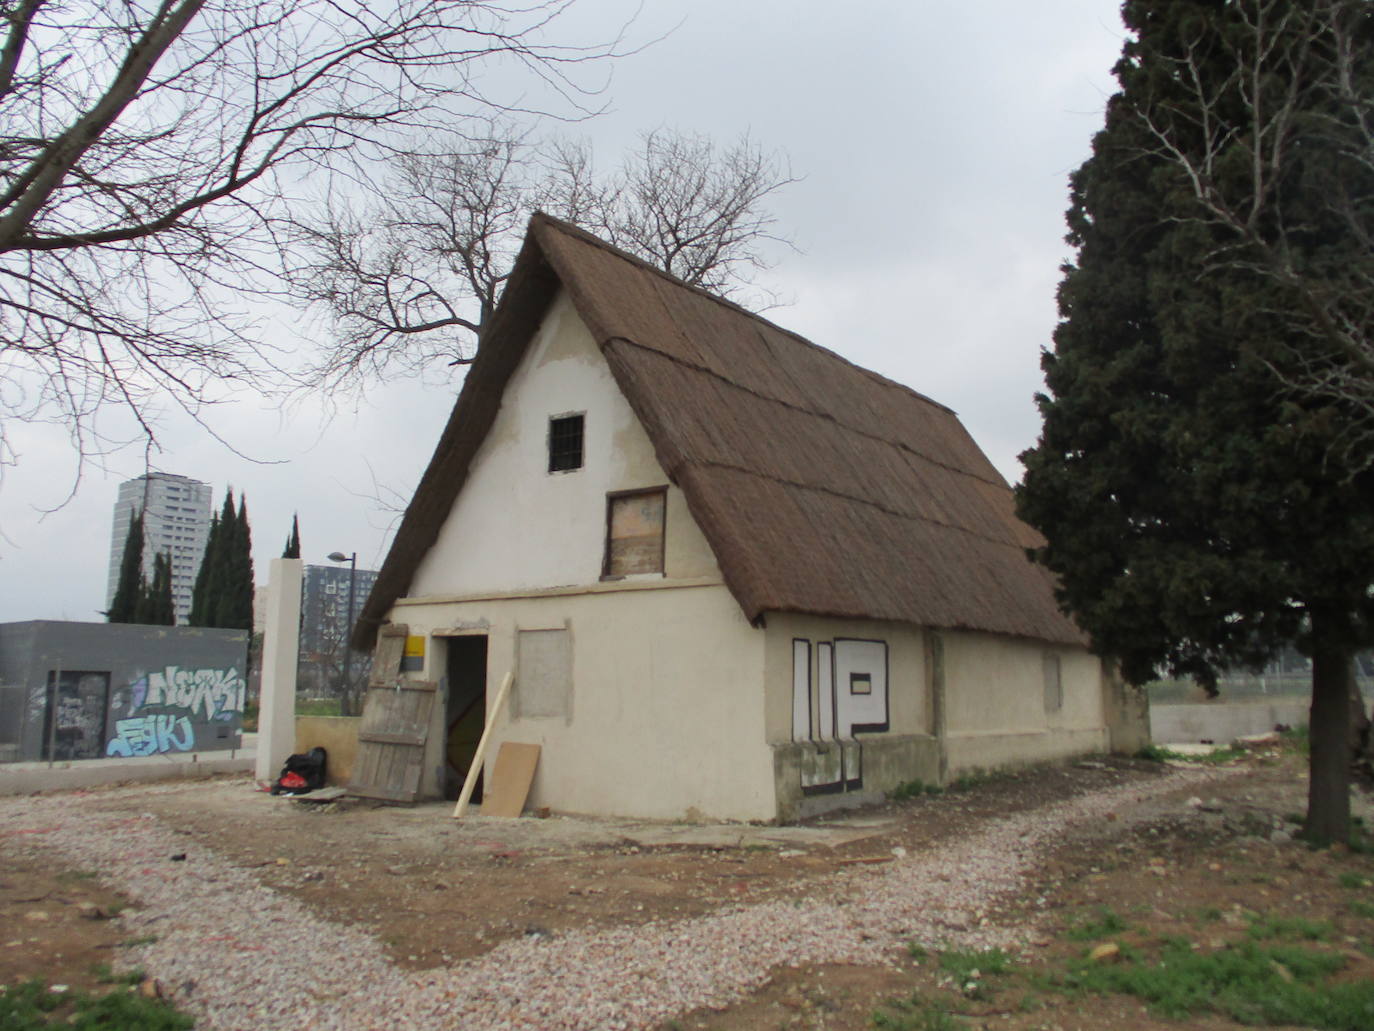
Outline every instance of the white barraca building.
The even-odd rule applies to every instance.
[[[354,643],[370,648],[385,624],[403,625],[411,645],[407,673],[439,684],[421,770],[422,795],[453,795],[486,712],[508,670],[516,683],[496,722],[485,772],[502,740],[542,746],[529,804],[569,812],[671,819],[790,820],[840,801],[870,800],[906,781],[942,782],[961,771],[1002,767],[1112,749],[1133,751],[1146,741],[1145,703],[1088,651],[1084,635],[1056,606],[1051,578],[1025,558],[1038,537],[1015,518],[1011,491],[950,410],[548,216],[535,215],[503,299],[360,618]]]

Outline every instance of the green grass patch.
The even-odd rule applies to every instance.
[[[1304,756],[1310,755],[1310,734],[1308,725],[1300,725],[1281,732],[1280,737],[1285,744]]]
[[[1200,1013],[1216,1013],[1241,1023],[1256,1025],[1292,1025],[1344,1031],[1374,1031],[1374,980],[1330,985],[1325,980],[1345,966],[1344,956],[1294,945],[1263,946],[1251,940],[1236,947],[1214,952],[1196,952],[1184,941],[1165,943],[1156,961],[1125,954],[1117,964],[1079,963],[1066,975],[1052,981],[1063,991],[1130,995],[1144,1000],[1156,1015],[1179,1021]]]
[[[1199,764],[1223,764],[1245,757],[1250,754],[1247,749],[1234,747],[1223,747],[1204,754],[1183,754],[1162,746],[1151,744],[1141,749],[1135,754],[1137,758],[1158,762],[1179,762]]]
[[[1002,949],[991,948],[983,950],[952,950],[941,953],[938,960],[940,968],[952,974],[961,982],[975,976],[998,975],[1008,973],[1013,965],[1013,958]]]
[[[1341,887],[1354,890],[1366,889],[1374,886],[1374,882],[1362,874],[1349,871],[1339,873],[1338,880]]]
[[[900,801],[927,795],[938,795],[943,793],[944,789],[935,784],[927,784],[918,778],[898,785],[888,793],[888,799],[896,801]]]
[[[961,1031],[969,1026],[966,1022],[952,1015],[945,1007],[921,999],[918,994],[913,994],[909,1000],[893,1000],[885,1003],[882,1009],[875,1010],[871,1016],[871,1027],[885,1031]]]
[[[295,715],[312,716],[340,716],[340,700],[336,698],[298,698],[296,702]]]
[[[1349,902],[1349,909],[1352,914],[1358,917],[1366,919],[1374,918],[1374,904],[1364,900],[1358,899]]]
[[[1328,941],[1332,937],[1333,929],[1329,923],[1324,921],[1318,922],[1299,917],[1284,917],[1266,916],[1253,920],[1248,930],[1249,937],[1257,941],[1271,940],[1292,941]]]
[[[1119,934],[1129,929],[1129,924],[1121,917],[1108,907],[1103,906],[1098,909],[1097,915],[1071,927],[1065,933],[1065,937],[1072,941],[1095,941],[1109,936]]]
[[[51,1028],[70,1028],[76,1031],[189,1031],[194,1025],[193,1019],[162,1002],[126,991],[97,996],[75,991],[54,992],[47,983],[39,980],[30,980],[0,989],[0,1027],[7,1031],[40,1031]]]

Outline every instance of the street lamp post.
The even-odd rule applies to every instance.
[[[356,573],[356,551],[347,556],[340,552],[333,552],[326,557],[335,563],[350,562],[350,571],[347,613],[343,642],[344,651],[343,656],[342,681],[340,687],[341,707],[347,707],[349,711],[341,715],[352,715],[351,708],[352,701],[350,680],[351,662],[351,637],[353,625]]]

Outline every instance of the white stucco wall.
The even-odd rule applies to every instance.
[[[606,529],[606,493],[668,484],[645,432],[616,385],[594,341],[564,293],[555,300],[505,392],[503,403],[487,438],[475,457],[470,476],[435,544],[417,570],[409,594],[418,597],[598,583],[601,575]],[[720,577],[714,556],[688,511],[681,490],[669,486],[665,519],[665,576],[669,578]],[[550,417],[584,412],[584,468],[570,472],[548,473],[547,431]]]
[[[570,629],[573,693],[569,717],[513,718],[508,705],[496,726],[486,762],[488,777],[501,741],[539,743],[543,750],[528,804],[568,812],[664,818],[771,819],[775,814],[772,762],[764,730],[763,633],[749,626],[722,581],[717,564],[680,491],[669,485],[665,523],[664,573],[602,583],[608,493],[669,484],[653,448],[568,298],[559,295],[507,387],[504,401],[453,510],[391,619],[428,638],[425,678],[444,678],[447,634],[462,628],[488,636],[487,696],[490,703],[516,659],[518,630]],[[548,473],[547,435],[549,418],[584,412],[584,466],[575,472]],[[441,790],[445,728],[440,705],[432,721],[424,788],[431,796]]]
[[[972,632],[942,632],[944,659],[946,742],[949,770],[998,767],[1107,749],[1107,743],[1101,662],[1083,648],[1052,646],[1041,642]],[[1044,689],[1044,657],[1048,652],[1060,658],[1063,704],[1057,712],[1046,712]]]
[[[412,634],[429,636],[426,677],[444,676],[446,629],[479,627],[488,637],[487,699],[493,699],[507,670],[515,666],[517,630],[569,628],[572,651],[573,684],[569,718],[511,718],[512,706],[505,706],[496,725],[486,765],[487,775],[502,740],[541,744],[542,752],[528,804],[565,812],[667,819],[772,819],[775,815],[772,757],[764,736],[763,634],[747,624],[729,591],[717,583],[694,586],[641,582],[623,589],[452,602],[405,602],[395,608],[394,619],[407,623]],[[426,794],[438,793],[442,763],[443,716],[436,711],[427,755]]]

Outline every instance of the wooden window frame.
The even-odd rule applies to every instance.
[[[552,475],[575,472],[585,467],[586,461],[586,412],[570,412],[549,417],[546,441],[547,463],[547,472]],[[555,447],[555,424],[574,420],[578,420],[578,439],[577,464],[563,467],[555,467],[556,452]]]
[[[630,576],[653,575],[665,575],[666,539],[668,489],[666,484],[661,486],[609,492],[606,496],[605,532],[603,546],[602,581],[618,581]],[[659,538],[659,547],[656,570],[638,573],[614,574],[610,573],[611,559],[611,531],[614,508],[617,501],[642,496],[660,495],[663,499],[663,522]]]

